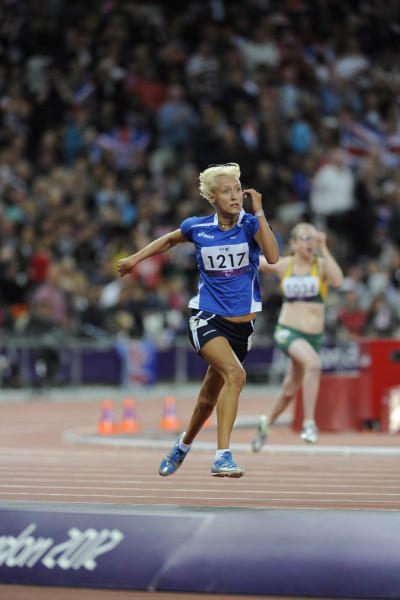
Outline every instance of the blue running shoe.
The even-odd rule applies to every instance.
[[[162,476],[167,476],[173,474],[181,465],[183,461],[188,453],[184,451],[179,448],[179,441],[183,438],[184,434],[182,434],[178,439],[176,443],[169,453],[164,457],[161,463],[159,470],[159,474]]]
[[[245,467],[239,466],[233,461],[232,456],[230,450],[223,453],[222,457],[215,461],[211,471],[211,475],[215,477],[226,477],[239,478],[243,476],[245,472]]]

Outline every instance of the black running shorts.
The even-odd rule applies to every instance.
[[[240,323],[235,323],[215,314],[210,313],[198,310],[193,310],[188,320],[188,333],[190,341],[195,350],[200,353],[201,349],[207,342],[216,337],[225,337],[242,364],[243,363],[251,347],[254,335],[254,327],[255,321],[251,321]]]

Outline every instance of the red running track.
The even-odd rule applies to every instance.
[[[232,442],[234,460],[246,467],[246,475],[238,480],[211,478],[210,472],[215,450],[216,433],[214,428],[203,430],[183,466],[173,477],[161,478],[158,474],[159,461],[176,439],[175,433],[159,430],[163,408],[163,393],[144,395],[135,399],[137,418],[141,426],[141,433],[128,436],[96,436],[103,396],[92,397],[71,392],[61,396],[22,396],[0,402],[0,502],[93,503],[99,504],[271,508],[398,511],[400,507],[400,484],[398,477],[400,438],[389,434],[344,432],[320,435],[319,445],[310,447],[304,444],[288,425],[277,426],[271,433],[268,445],[258,454],[251,453],[250,444],[257,415],[265,411],[272,399],[267,390],[257,389],[244,393]],[[41,589],[21,586],[0,586],[1,598],[5,600],[64,598],[85,600],[94,597],[115,600],[150,598],[153,594],[146,592],[119,592],[83,590]],[[186,423],[196,397],[185,391],[177,400],[177,411],[182,423]],[[112,397],[116,416],[121,413],[123,396],[120,390]],[[166,600],[178,595],[157,592],[157,599]],[[200,598],[199,594],[182,594],[183,599]],[[222,597],[207,595],[209,600]],[[237,600],[245,596],[233,596]]]

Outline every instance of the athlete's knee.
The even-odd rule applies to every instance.
[[[239,389],[243,388],[246,382],[246,372],[242,366],[238,364],[238,365],[235,364],[227,370],[225,378],[225,383],[233,385]]]
[[[317,355],[315,355],[307,362],[306,369],[309,373],[314,373],[312,374],[319,375],[321,372],[322,366],[320,357]]]

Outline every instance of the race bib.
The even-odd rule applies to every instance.
[[[237,276],[250,270],[249,259],[249,248],[247,242],[242,244],[222,246],[210,246],[201,248],[201,254],[205,270],[209,276],[220,277],[226,277]]]
[[[290,300],[306,300],[312,298],[317,297],[319,293],[319,281],[318,277],[306,275],[307,276],[293,276],[284,278],[282,285],[282,290],[285,297]]]

